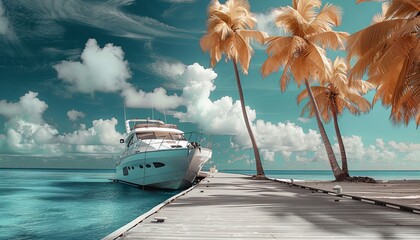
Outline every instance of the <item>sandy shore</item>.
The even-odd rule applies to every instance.
[[[309,181],[301,182],[296,182],[296,184],[329,191],[333,191],[333,186],[340,185],[342,188],[342,193],[345,194],[368,198],[369,198],[412,207],[420,210],[420,180],[391,180],[387,181],[383,181],[378,183],[363,183],[343,182],[339,183],[335,182],[322,182],[318,181],[314,182]]]

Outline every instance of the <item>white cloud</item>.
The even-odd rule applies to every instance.
[[[108,145],[110,146],[119,144],[119,139],[124,138],[122,134],[116,131],[115,128],[118,122],[115,118],[111,118],[113,119],[107,120],[100,119],[92,121],[92,127],[88,128],[83,124],[81,124],[79,129],[71,133],[66,133],[62,135],[58,136],[59,142],[64,144],[77,145],[88,145],[92,147],[102,145]]]
[[[159,60],[151,64],[152,70],[156,73],[162,76],[174,79],[178,77],[182,74],[183,74],[187,66],[184,64],[178,61],[171,62],[165,59],[159,59]]]
[[[67,60],[68,59],[75,60],[79,59],[82,49],[76,48],[72,49],[68,49],[52,47],[51,47],[46,46],[42,48],[42,52],[45,54],[50,55],[54,57],[61,56],[65,56]]]
[[[184,103],[187,109],[186,112],[177,112],[173,115],[181,121],[198,123],[199,128],[211,134],[234,135],[243,130],[244,124],[242,118],[241,106],[239,101],[234,102],[232,98],[227,96],[221,98],[215,101],[211,101],[210,96],[211,92],[215,90],[214,82],[213,82],[217,75],[212,69],[206,69],[197,63],[187,66],[184,72],[180,75],[181,81],[184,85],[182,93],[182,97],[184,98]],[[247,107],[248,115],[251,122],[257,117],[255,111]]]
[[[369,152],[365,147],[361,137],[359,136],[353,136],[349,137],[343,137],[343,140],[347,155],[351,158],[359,160],[363,160],[366,154]],[[336,153],[338,153],[338,145],[337,143],[335,147],[336,149]],[[338,156],[340,155],[335,154]]]
[[[298,120],[299,121],[303,123],[309,123],[310,121],[310,119],[308,118],[299,117]]]
[[[74,109],[71,110],[67,112],[67,117],[72,121],[76,121],[76,120],[84,118],[86,116],[83,112],[77,111]]]
[[[99,154],[114,153],[120,153],[122,147],[119,143],[119,139],[125,136],[115,130],[118,122],[115,118],[108,120],[93,120],[91,129],[82,124],[78,130],[71,133],[60,134],[54,126],[47,124],[43,118],[43,114],[48,107],[46,103],[38,98],[38,93],[34,92],[28,92],[17,102],[7,102],[4,100],[0,100],[0,115],[6,118],[4,126],[4,134],[0,134],[0,152],[5,153],[21,155],[42,156],[52,156],[79,153]]]
[[[45,123],[42,116],[44,112],[49,106],[38,98],[38,93],[30,91],[20,98],[18,102],[14,103],[10,103],[3,100],[0,101],[0,114],[6,118],[5,126],[5,133],[1,139],[2,143],[0,146],[5,148],[3,152],[11,152],[24,153],[39,154],[45,152],[47,147],[42,145],[50,140],[59,133],[55,128]]]
[[[418,143],[406,143],[393,141],[389,141],[388,144],[394,149],[400,152],[405,152],[420,151],[420,144]]]
[[[2,1],[0,0],[0,35],[7,35],[9,32],[10,31],[9,26],[9,21],[5,15],[5,9]]]
[[[154,62],[155,63],[150,64],[150,67],[153,72],[159,76],[163,77],[168,80],[170,81],[166,83],[165,82],[165,87],[167,87],[173,89],[182,89],[185,84],[182,82],[182,78],[181,76],[185,71],[187,67],[186,65],[178,61],[171,61],[167,59],[161,58]]]
[[[365,144],[361,136],[343,136],[343,140],[345,147],[348,163],[351,169],[412,169],[413,166],[417,166],[420,162],[420,155],[419,144],[415,143],[409,143],[390,141],[388,143],[384,143],[383,139],[376,139],[374,144]],[[296,153],[294,160],[307,163],[312,163],[316,162],[321,163],[323,167],[329,168],[328,158],[324,146],[321,144],[317,151],[313,152],[306,152]],[[333,147],[337,161],[341,164],[341,158],[338,143],[334,143]]]
[[[105,30],[110,34],[123,37],[138,39],[151,39],[157,37],[188,37],[186,30],[179,29],[161,22],[149,17],[136,16],[123,10],[136,2],[132,0],[93,1],[95,2],[76,0],[60,0],[38,1],[16,0],[12,2],[20,7],[28,9],[32,14],[32,20],[34,25],[45,26],[43,27],[38,27],[40,34],[55,34],[47,29],[52,28],[60,28],[59,22],[70,22]]]
[[[276,124],[272,124],[271,122],[265,122],[262,120],[257,120],[256,125],[256,132],[257,138],[260,144],[269,149],[277,151],[314,151],[318,148],[321,143],[320,135],[315,131],[310,129],[306,134],[301,127],[289,122],[285,124],[280,122]]]
[[[267,13],[257,13],[256,12],[255,17],[257,20],[257,28],[258,30],[266,32],[269,36],[280,36],[284,35],[284,30],[281,28],[277,27],[275,23],[275,19],[278,15],[280,10],[276,9],[272,9]]]
[[[260,154],[261,152],[262,157],[265,161],[269,161],[272,162],[275,160],[275,153],[266,149],[261,149]]]
[[[64,61],[54,66],[58,74],[58,78],[63,80],[66,83],[69,90],[75,92],[87,93],[102,92],[119,92],[124,99],[127,107],[134,108],[154,108],[158,110],[170,109],[174,109],[182,105],[184,99],[175,93],[171,95],[167,94],[166,89],[159,87],[152,92],[146,92],[142,90],[138,90],[131,84],[127,82],[131,75],[128,63],[124,58],[124,51],[119,47],[109,43],[102,48],[99,47],[95,39],[89,39],[81,55],[81,62],[69,61]],[[177,75],[185,73],[186,66],[181,63],[170,64],[163,61],[159,64],[152,64],[152,69],[162,76],[175,79]],[[77,113],[72,112],[73,115]]]
[[[62,80],[66,83],[68,88],[72,91],[84,93],[105,92],[115,92],[120,90],[127,85],[127,80],[132,76],[128,66],[128,62],[124,60],[124,53],[121,48],[112,44],[107,44],[102,48],[99,47],[95,39],[89,39],[81,55],[81,62],[69,61],[63,61],[60,63],[53,66],[58,74],[58,78]]]
[[[297,155],[295,159],[296,161],[300,163],[305,163],[310,162],[313,160],[309,158],[304,156]]]
[[[404,160],[416,162],[417,164],[417,166],[420,162],[420,150],[415,150],[412,152],[407,153],[407,155],[406,155]]]
[[[287,160],[291,159],[292,155],[305,155],[309,152],[318,152],[322,143],[319,134],[313,130],[309,130],[306,134],[301,127],[289,122],[285,124],[280,122],[276,124],[272,124],[271,122],[266,122],[262,120],[256,120],[255,125],[253,125],[253,132],[256,138],[258,147],[274,153],[277,153],[281,155],[283,159]],[[251,148],[251,142],[244,126],[240,132],[231,139],[241,148]]]
[[[187,66],[184,72],[180,73],[179,69],[175,67],[171,67],[171,63],[165,62],[164,65],[169,69],[173,69],[177,70],[176,75],[171,75],[178,78],[178,83],[183,83],[182,95],[186,108],[186,112],[177,111],[173,115],[181,121],[196,123],[202,130],[210,134],[221,135],[232,135],[234,143],[243,148],[251,146],[250,142],[243,119],[240,101],[234,101],[229,95],[213,101],[209,98],[211,94],[216,88],[214,81],[217,75],[212,69],[206,69],[197,63]],[[305,134],[302,128],[292,123],[278,123],[277,125],[260,120],[256,120],[256,111],[246,106],[249,120],[253,126],[253,130],[258,142],[259,147],[273,152],[277,152],[286,157],[290,157],[292,151],[313,151],[317,149],[321,143],[319,134],[315,131],[311,130]],[[267,159],[273,159],[274,155],[271,155],[266,152]],[[173,66],[181,66],[181,64],[174,62]]]
[[[235,156],[237,157],[231,156],[231,158],[227,160],[227,165],[234,164],[232,163],[238,162],[245,161],[248,166],[251,162],[249,158],[249,155],[247,154],[242,154],[239,156]]]
[[[130,86],[122,91],[121,94],[124,98],[126,107],[133,108],[153,108],[159,110],[171,109],[175,109],[182,105],[183,99],[176,94],[171,95],[167,95],[166,89],[160,87],[153,90],[153,92],[145,92],[142,90],[137,90],[133,88],[135,87]]]
[[[385,148],[385,144],[383,140],[381,139],[376,139],[376,146],[381,149],[384,149]]]
[[[8,119],[14,118],[16,116],[20,116],[20,118],[26,121],[33,123],[37,123],[39,124],[43,122],[42,117],[43,112],[48,108],[47,104],[37,98],[38,93],[30,91],[20,98],[19,102],[15,103],[10,103],[5,100],[0,100],[0,114]]]
[[[285,160],[289,160],[292,155],[292,152],[290,151],[282,151],[280,152],[282,156]]]
[[[195,1],[196,0],[161,0],[165,2],[176,3],[191,3]]]

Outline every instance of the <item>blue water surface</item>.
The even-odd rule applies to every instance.
[[[178,191],[144,190],[107,180],[114,176],[114,170],[66,170],[0,169],[0,239],[100,239],[134,219],[170,197],[178,193]],[[286,179],[319,180],[333,180],[333,176],[330,170],[265,170],[267,177]],[[369,176],[379,180],[385,180],[420,179],[420,171],[369,171],[351,171],[351,176]],[[238,170],[223,170],[227,172],[252,175],[256,171]]]
[[[0,239],[100,239],[144,213],[165,200],[178,193],[177,191],[145,190],[113,182],[107,179],[114,177],[114,170],[66,170],[0,169]]]

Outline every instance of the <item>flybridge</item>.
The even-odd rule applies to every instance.
[[[130,119],[125,121],[126,132],[129,133],[132,129],[137,128],[157,127],[160,128],[170,128],[177,129],[177,125],[171,124],[166,124],[162,121],[161,120],[141,119]],[[134,123],[133,127],[130,127],[130,123]]]

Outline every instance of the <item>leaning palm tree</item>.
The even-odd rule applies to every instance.
[[[323,80],[323,85],[317,86],[312,86],[311,90],[317,103],[323,120],[326,124],[333,118],[335,130],[340,152],[342,163],[341,167],[344,175],[348,178],[350,177],[349,173],[346,153],[338,123],[338,116],[342,115],[343,111],[347,109],[354,115],[359,115],[362,113],[367,113],[371,108],[369,101],[365,99],[362,95],[373,89],[374,85],[365,81],[360,80],[354,81],[352,85],[349,86],[347,75],[347,65],[343,58],[336,58],[333,66],[332,73],[327,79]],[[309,117],[313,117],[315,114],[315,110],[311,102],[307,102],[302,111],[302,115],[305,113],[309,113]],[[297,99],[298,105],[304,99],[308,98],[308,91],[305,89],[298,95]]]
[[[391,115],[390,117],[394,124],[403,123],[407,126],[412,119],[418,126],[420,123],[420,46],[419,42],[420,32],[420,0],[391,0],[384,4],[382,15],[376,15],[372,25],[362,30],[351,35],[348,39],[347,52],[348,50],[348,59],[355,57],[357,61],[351,70],[350,79],[359,79],[367,72],[370,81],[378,86],[373,102],[376,103],[380,98],[384,106],[391,106]],[[357,3],[364,2],[370,0],[357,0]]]
[[[344,32],[337,32],[332,30],[332,26],[338,26],[341,22],[341,10],[337,7],[328,3],[320,10],[322,4],[320,0],[293,0],[292,7],[281,7],[278,15],[276,21],[277,26],[282,26],[289,35],[270,37],[266,39],[268,57],[261,69],[262,74],[264,77],[278,70],[283,66],[283,72],[280,78],[281,90],[284,91],[292,75],[295,81],[299,86],[304,83],[313,106],[316,119],[328,157],[330,165],[336,180],[342,180],[346,177],[338,164],[331,145],[321,120],[319,110],[310,87],[310,80],[317,80],[327,79],[329,74],[331,74],[331,63],[327,58],[324,48],[328,47],[333,49],[344,48],[343,41],[348,34]]]
[[[250,61],[253,51],[250,45],[250,40],[254,39],[258,41],[262,44],[266,35],[265,33],[252,29],[257,22],[250,11],[250,6],[247,0],[229,0],[224,4],[220,4],[218,0],[214,0],[209,4],[207,25],[208,25],[207,33],[201,38],[200,45],[203,51],[209,52],[211,60],[211,66],[214,66],[221,58],[224,53],[228,59],[232,60],[241,104],[242,112],[246,127],[252,143],[256,164],[256,179],[266,179],[261,161],[259,152],[256,141],[249,122],[245,106],[245,102],[238,69],[238,64],[243,73],[247,75]]]

